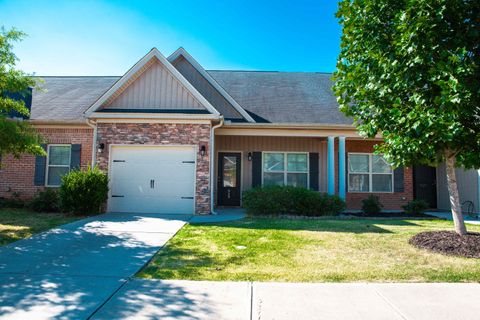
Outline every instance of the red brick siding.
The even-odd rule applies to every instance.
[[[10,198],[14,193],[18,193],[21,198],[28,199],[33,197],[36,191],[44,188],[39,186],[34,186],[35,160],[35,156],[29,155],[22,155],[18,160],[9,155],[3,157],[2,162],[2,166],[0,169],[0,197]],[[55,144],[81,144],[81,167],[85,168],[91,163],[93,132],[92,128],[38,128],[37,130],[47,139],[48,143]]]
[[[346,184],[347,192],[346,197],[347,209],[361,209],[361,201],[366,198],[371,194],[377,195],[380,199],[380,202],[384,205],[383,209],[390,210],[400,210],[402,205],[404,205],[413,199],[413,173],[411,168],[404,168],[404,192],[386,193],[352,193],[348,192],[348,184]],[[359,152],[372,153],[374,150],[374,145],[378,143],[377,141],[370,141],[350,140],[346,139],[346,152]]]
[[[134,144],[157,145],[197,145],[206,147],[206,154],[202,157],[198,152],[197,157],[196,180],[196,195],[195,200],[196,214],[208,214],[211,212],[210,203],[210,152],[209,148],[210,140],[210,124],[141,124],[125,123],[117,124],[99,123],[97,126],[97,142],[106,144],[103,153],[97,153],[97,162],[100,168],[104,170],[108,170],[109,156],[109,145],[114,144]]]

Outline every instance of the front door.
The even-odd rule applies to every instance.
[[[436,177],[436,169],[437,168],[423,165],[419,165],[413,167],[414,173],[414,193],[415,199],[419,199],[424,200],[429,204],[431,208],[437,208]]]
[[[217,202],[219,206],[240,206],[241,174],[241,153],[234,153],[230,152],[226,153],[220,152],[218,155],[218,198]]]

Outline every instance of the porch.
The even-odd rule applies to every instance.
[[[366,182],[371,189],[354,191],[351,184],[349,193],[347,163],[349,154],[373,154],[374,146],[380,139],[366,140],[359,137],[356,132],[347,132],[343,130],[284,130],[274,129],[254,130],[223,128],[216,132],[214,144],[214,203],[216,208],[231,207],[241,207],[243,192],[253,187],[269,184],[291,185],[305,187],[317,191],[337,195],[346,201],[348,209],[361,209],[361,201],[371,194],[378,195],[387,210],[398,210],[409,201],[413,199],[412,174],[410,169],[392,170],[388,181],[389,186],[384,192],[372,188],[372,182]],[[367,180],[372,178],[371,173]]]

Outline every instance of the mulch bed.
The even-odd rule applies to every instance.
[[[408,242],[413,246],[435,252],[453,256],[458,256],[470,258],[480,258],[480,233],[469,232],[466,236],[461,236],[452,231],[430,231],[420,233],[411,238]]]

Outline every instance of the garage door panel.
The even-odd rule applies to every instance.
[[[149,213],[172,214],[191,214],[193,206],[193,199],[183,199],[163,197],[164,198],[155,198],[133,197],[128,199],[126,198],[116,198],[117,200],[116,206],[122,207],[122,211],[115,211],[115,212],[138,213]]]
[[[109,210],[116,212],[168,213],[193,214],[194,208],[195,160],[196,153],[194,147],[156,147],[152,146],[132,147],[113,146],[112,151],[111,174],[111,194],[118,197],[109,198]],[[150,184],[152,179],[154,183]]]

